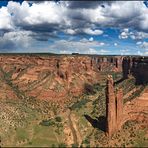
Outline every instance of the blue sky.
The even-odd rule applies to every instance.
[[[42,52],[65,53],[70,53],[77,52],[87,54],[94,54],[109,55],[113,54],[126,55],[148,55],[148,1],[60,1],[56,2],[52,1],[0,1],[0,52]]]

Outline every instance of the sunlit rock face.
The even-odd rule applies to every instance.
[[[116,99],[115,95],[114,84],[113,79],[111,75],[109,75],[107,79],[107,83],[106,94],[106,118],[107,116],[106,130],[109,137],[111,137],[116,131],[116,125],[117,127],[116,120]]]
[[[137,83],[147,82],[148,80],[147,73],[148,75],[148,65],[147,58],[138,57],[134,58],[134,57],[110,56],[103,56],[71,55],[48,55],[44,56],[40,55],[21,55],[15,54],[17,55],[0,55],[0,75],[2,75],[3,80],[5,84],[9,87],[9,91],[5,90],[14,96],[20,97],[22,94],[25,97],[34,97],[38,99],[51,100],[55,101],[56,100],[64,100],[70,96],[77,96],[81,94],[85,91],[85,86],[92,85],[98,83],[102,78],[101,72],[112,72],[110,71],[119,72],[123,72],[123,77],[126,78],[130,75],[133,75],[136,79]],[[20,93],[21,95],[17,95]]]
[[[90,85],[96,84],[101,79],[100,72],[111,71],[121,71],[122,65],[117,62],[118,57],[114,57],[92,56],[84,56],[78,55],[80,56],[71,55],[67,56],[61,55],[49,55],[44,56],[38,55],[21,55],[15,54],[17,55],[0,55],[0,68],[1,66],[0,72],[3,77],[5,82],[8,81],[13,84],[6,84],[10,87],[13,87],[17,90],[11,90],[16,95],[20,93],[26,97],[34,97],[38,99],[51,100],[55,101],[56,100],[63,100],[72,96],[77,96],[81,94],[85,91],[85,86]],[[20,97],[20,95],[17,96]]]

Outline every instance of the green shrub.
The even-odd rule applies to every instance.
[[[55,119],[56,122],[62,122],[62,118],[59,116],[58,115]]]
[[[78,144],[72,144],[72,148],[77,148],[78,146]]]
[[[79,109],[83,107],[81,106],[83,106],[89,102],[89,100],[87,99],[83,99],[75,103],[71,106],[72,111],[73,110],[77,108]]]
[[[64,147],[64,148],[68,146],[64,143],[61,143],[57,146],[60,147]]]
[[[41,120],[43,121],[39,123],[40,125],[45,126],[51,126],[55,124],[53,120],[49,119],[50,120]]]
[[[51,147],[53,148],[56,147],[55,143],[54,145],[53,143]]]

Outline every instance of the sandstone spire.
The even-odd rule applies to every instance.
[[[116,116],[117,114],[116,119],[117,117],[116,121],[117,119],[117,126],[118,130],[121,129],[122,122],[123,108],[123,93],[122,89],[118,89],[116,95],[116,101],[117,105],[116,106]]]
[[[106,98],[106,116],[107,118],[106,131],[109,137],[111,137],[111,135],[115,132],[116,126],[116,103],[114,89],[114,84],[113,79],[111,75],[108,75],[107,81]]]

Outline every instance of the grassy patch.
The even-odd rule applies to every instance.
[[[144,136],[146,135],[146,131],[137,131],[137,133],[136,133],[138,136],[135,141],[135,143],[134,147],[147,147],[148,145],[148,139]]]
[[[29,136],[29,134],[27,130],[22,128],[17,128],[16,131],[16,139],[19,141],[27,139]]]
[[[69,108],[73,110],[83,108],[81,107],[85,105],[91,100],[87,99],[83,99],[79,101],[73,104],[73,105]]]
[[[53,146],[51,145],[56,143],[58,142],[53,139],[48,140],[50,139],[41,138],[35,138],[33,139],[32,140],[29,144],[28,142],[29,147],[30,145],[34,147],[34,146],[38,147],[41,146],[39,147],[49,146]]]

